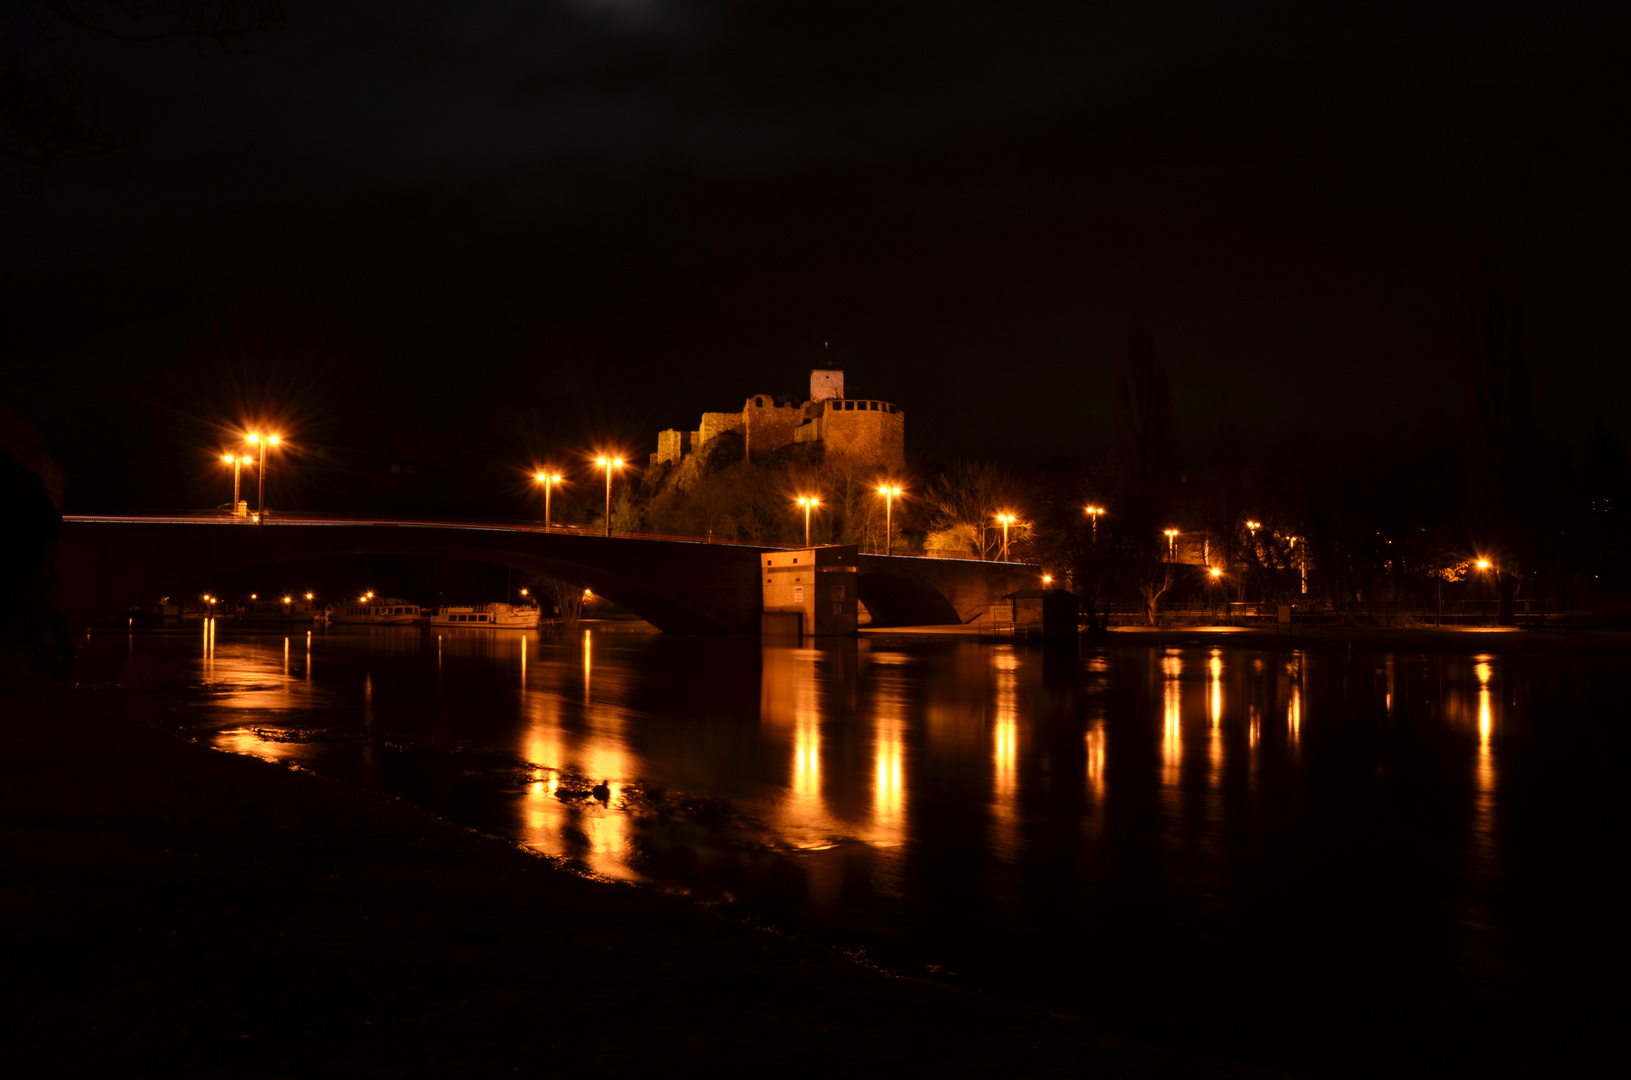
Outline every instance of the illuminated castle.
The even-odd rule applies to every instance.
[[[705,412],[695,431],[666,430],[658,433],[658,449],[651,457],[652,466],[667,462],[679,463],[721,435],[732,432],[743,439],[747,461],[757,461],[788,445],[812,443],[823,445],[828,463],[848,463],[890,474],[904,471],[904,413],[891,403],[873,400],[851,399],[844,397],[844,371],[835,369],[811,370],[809,399],[803,403],[762,394],[747,398],[740,412]]]

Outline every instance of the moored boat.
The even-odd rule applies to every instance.
[[[362,600],[334,605],[330,614],[330,622],[337,623],[384,625],[407,625],[416,623],[423,618],[422,608],[398,598]]]
[[[505,603],[491,603],[484,606],[446,606],[438,608],[435,614],[430,617],[429,622],[432,627],[443,628],[533,629],[539,625],[540,611],[537,606],[515,606]]]
[[[238,623],[243,626],[306,623],[322,620],[323,614],[308,600],[291,598],[284,600],[255,600],[252,604],[238,609],[237,615]]]

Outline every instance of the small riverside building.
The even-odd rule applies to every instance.
[[[818,635],[854,635],[857,629],[858,607],[858,548],[855,544],[765,552],[761,556],[763,591],[764,631],[769,634]]]

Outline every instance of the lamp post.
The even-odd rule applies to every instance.
[[[1009,525],[1015,521],[1015,517],[1010,514],[997,514],[997,520],[1002,524],[1003,532],[1002,557],[1004,562],[1009,561]]]
[[[597,465],[606,468],[606,488],[605,511],[606,516],[605,533],[607,537],[611,537],[610,495],[611,497],[612,473],[613,468],[623,468],[623,459],[602,456],[597,459]]]
[[[233,489],[232,516],[240,516],[240,479],[241,467],[252,462],[250,457],[232,454],[223,456],[223,462],[233,465],[233,477],[234,485]]]
[[[1257,529],[1261,527],[1260,523],[1252,520],[1247,520],[1245,524],[1250,534],[1250,553],[1242,574],[1239,587],[1240,599],[1241,603],[1246,603],[1246,578],[1249,573],[1252,560],[1256,559],[1255,536]]]
[[[1090,517],[1092,525],[1092,543],[1096,547],[1096,531],[1098,518],[1106,512],[1105,508],[1094,505],[1090,505],[1085,508],[1086,512]]]
[[[546,506],[546,532],[551,526],[551,505],[550,498],[552,486],[560,483],[562,478],[559,474],[539,473],[535,475],[535,480],[544,486]]]
[[[1175,562],[1175,537],[1179,534],[1179,530],[1172,528],[1164,529],[1164,534],[1168,541],[1169,552],[1168,553],[1168,560],[1169,564]]]
[[[1221,586],[1222,570],[1216,567],[1209,567],[1209,574],[1212,582]],[[1214,600],[1214,607],[1213,609],[1214,615],[1216,610]]]
[[[259,447],[257,521],[263,524],[265,519],[264,504],[265,460],[266,449],[268,445],[275,447],[280,444],[280,436],[273,434],[263,436],[257,432],[251,432],[245,437],[248,443]]]
[[[805,546],[810,548],[810,517],[812,509],[819,504],[819,499],[812,496],[799,496],[796,501],[804,509],[805,527]]]
[[[878,492],[886,497],[886,556],[891,555],[892,529],[892,498],[901,494],[900,486],[884,485],[878,488]]]

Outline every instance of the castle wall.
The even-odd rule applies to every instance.
[[[827,402],[825,411],[818,420],[819,436],[825,443],[828,460],[843,458],[890,473],[903,471],[905,465],[904,442],[904,414],[893,405],[885,402],[846,399]]]
[[[684,456],[692,451],[694,445],[692,441],[693,433],[688,431],[681,431],[670,429],[658,433],[658,449],[652,460],[653,465],[671,461],[677,463],[681,461]]]
[[[743,429],[743,413],[733,413],[713,412],[703,414],[696,439],[693,443],[693,448],[698,450],[711,439],[726,432],[742,433]]]
[[[747,399],[740,413],[705,412],[696,431],[667,430],[658,434],[658,451],[651,456],[652,464],[683,461],[713,439],[730,431],[742,435],[747,460],[760,460],[790,444],[823,443],[829,460],[843,459],[887,473],[900,473],[905,467],[904,413],[890,402],[834,397],[818,398],[814,395],[843,390],[843,372],[835,369],[812,370],[812,400],[801,405],[775,399],[774,395],[756,395]]]
[[[747,399],[741,415],[746,444],[746,454],[749,461],[761,459],[778,449],[794,442],[794,433],[806,417],[801,406],[788,402],[778,403],[772,395],[757,395]]]

